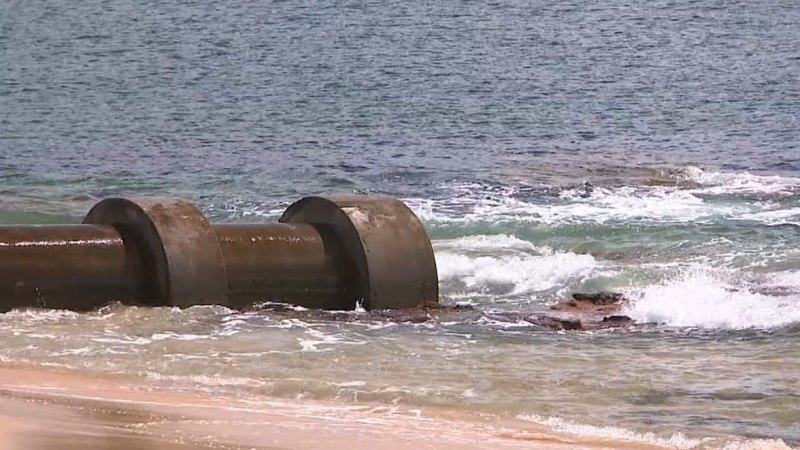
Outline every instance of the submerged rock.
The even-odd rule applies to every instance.
[[[266,310],[277,313],[283,316],[307,320],[345,322],[358,322],[385,321],[410,324],[430,322],[465,321],[477,320],[482,317],[501,322],[514,323],[523,321],[535,326],[554,331],[590,331],[619,328],[636,325],[635,321],[627,316],[618,313],[627,300],[622,293],[602,292],[599,293],[575,293],[570,300],[550,306],[551,312],[532,313],[528,312],[483,312],[470,305],[459,304],[455,305],[430,304],[408,309],[368,311],[334,311],[312,310],[274,303],[264,305]]]
[[[326,310],[299,308],[293,305],[278,303],[264,303],[258,310],[273,312],[288,318],[294,318],[303,320],[349,322],[389,321],[400,323],[421,323],[440,320],[450,320],[454,318],[461,318],[471,313],[479,314],[472,305],[458,304],[454,305],[426,304],[415,308],[365,311],[348,311]]]
[[[526,321],[532,324],[541,326],[550,329],[558,331],[565,330],[584,330],[585,326],[580,320],[574,319],[568,319],[545,315],[531,315],[525,318]]]

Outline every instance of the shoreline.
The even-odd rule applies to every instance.
[[[290,450],[320,448],[349,450],[417,448],[422,449],[444,448],[469,450],[486,449],[653,449],[667,447],[645,443],[561,434],[544,426],[520,421],[506,421],[484,415],[381,405],[359,405],[263,398],[240,398],[227,395],[213,396],[207,393],[170,390],[134,377],[89,374],[72,370],[0,364],[0,450],[43,449],[139,449],[168,450],[205,448]]]

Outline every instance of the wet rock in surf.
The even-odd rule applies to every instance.
[[[601,323],[607,326],[624,326],[633,325],[635,322],[631,317],[623,315],[613,315],[602,318]]]
[[[609,292],[591,293],[573,293],[572,296],[574,300],[578,301],[591,303],[596,305],[619,304],[625,299],[624,295],[620,293]]]
[[[757,286],[749,288],[750,294],[757,294],[774,297],[785,297],[799,294],[800,290],[796,287],[790,286]]]
[[[575,318],[561,317],[544,314],[534,314],[526,317],[524,320],[532,324],[556,331],[569,331],[573,330],[582,331],[592,331],[625,327],[634,325],[635,323],[630,317],[622,315],[615,315],[603,317],[599,319],[595,318]]]
[[[582,330],[586,329],[581,320],[575,319],[568,319],[545,315],[536,314],[526,317],[525,320],[529,323],[553,330],[557,331],[566,330]]]
[[[597,293],[572,293],[572,299],[551,306],[550,309],[558,313],[543,313],[530,315],[525,318],[527,322],[557,331],[568,330],[598,330],[624,327],[636,324],[630,317],[617,314],[627,300],[623,294],[612,292],[601,292]]]
[[[619,311],[621,307],[627,300],[622,293],[606,292],[598,293],[574,293],[571,300],[550,306],[551,310],[588,314],[611,314]]]

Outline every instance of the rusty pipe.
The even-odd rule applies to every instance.
[[[278,223],[253,225],[211,225],[193,204],[178,199],[160,198],[131,199],[115,198],[100,201],[87,215],[82,225],[32,226],[0,226],[0,311],[24,307],[40,307],[85,310],[113,301],[141,305],[186,307],[198,304],[220,304],[240,309],[261,301],[289,302],[312,308],[351,309],[359,302],[369,309],[406,308],[439,301],[435,262],[430,242],[418,218],[400,201],[386,197],[343,196],[339,197],[307,197],[289,206]]]
[[[343,309],[342,302],[352,297],[352,280],[348,278],[348,270],[341,247],[333,235],[311,225],[274,223],[261,225],[242,225],[236,224],[214,225],[226,265],[228,281],[228,305],[234,308],[241,308],[260,301],[274,301],[300,304],[305,307],[323,309]]]
[[[128,304],[158,305],[152,289],[147,288],[155,281],[148,278],[139,255],[126,249],[121,234],[112,226],[82,225],[56,225],[52,226],[0,226],[0,311],[23,307],[36,307],[60,309],[89,310],[115,300]],[[228,307],[243,308],[260,301],[297,302],[308,308],[336,309],[341,298],[349,295],[346,271],[341,263],[341,251],[332,235],[325,236],[311,225],[275,224],[226,224],[213,226],[226,264]]]
[[[139,282],[136,278],[135,268],[129,265],[121,236],[113,227],[88,225],[48,225],[44,226],[0,226],[0,311],[23,307],[41,307],[63,309],[88,310],[112,301],[135,302]]]

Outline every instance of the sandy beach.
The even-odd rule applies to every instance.
[[[425,411],[373,405],[340,405],[317,402],[268,399],[259,400],[214,396],[197,392],[173,391],[129,377],[87,375],[79,372],[37,367],[3,366],[0,372],[0,450],[41,449],[185,449],[205,448],[226,449],[372,449],[376,448],[397,449],[492,449],[659,448],[636,443],[596,440],[560,435],[535,424],[507,423],[488,417],[442,411]]]

